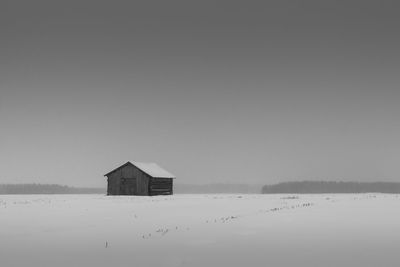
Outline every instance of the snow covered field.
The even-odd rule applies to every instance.
[[[400,196],[381,194],[319,195],[183,195],[148,197],[126,196],[117,197],[96,195],[0,195],[0,267],[16,266],[42,267],[51,266],[114,266],[118,267],[131,266],[350,266],[400,266]]]

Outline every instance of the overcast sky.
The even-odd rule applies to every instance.
[[[396,1],[220,1],[3,1],[0,10],[0,183],[24,183],[28,182],[57,183],[78,186],[106,186],[103,174],[129,160],[155,162],[176,175],[179,183],[201,183],[222,182],[262,184],[305,179],[371,181],[400,181],[400,5]]]

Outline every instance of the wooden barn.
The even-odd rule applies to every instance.
[[[105,174],[108,183],[107,190],[107,195],[147,195],[151,196],[156,195],[173,195],[173,179],[176,177],[173,175],[154,163],[132,162],[128,162]]]

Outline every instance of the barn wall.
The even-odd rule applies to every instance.
[[[110,177],[106,180],[108,181],[107,190],[107,195],[116,195],[118,194],[118,190],[119,186],[117,182],[117,178],[115,177]]]
[[[121,169],[120,169],[108,175],[108,187],[107,194],[110,195],[119,195],[120,193],[120,186],[122,174]]]
[[[172,195],[173,193],[173,179],[171,178],[150,178],[149,189],[149,195]]]
[[[108,181],[111,182],[111,186],[112,190],[107,194],[112,195],[149,195],[149,176],[145,173],[136,167],[131,165],[127,165],[115,171],[108,175]],[[135,186],[132,184],[135,183]],[[107,187],[110,188],[110,185]]]
[[[121,178],[120,187],[120,195],[135,195],[137,191],[137,183],[136,178]]]
[[[148,195],[148,190],[149,176],[145,173],[136,167],[131,165],[127,165],[121,169],[122,171],[122,177],[127,178],[135,178],[136,180],[136,189],[135,194],[138,195]]]

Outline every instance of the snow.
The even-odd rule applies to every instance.
[[[86,195],[0,195],[0,266],[28,266],[32,267],[63,266],[203,266],[397,266],[400,260],[398,249],[400,241],[400,195],[372,194],[304,195],[180,195],[151,197]]]
[[[162,168],[158,165],[155,163],[136,162],[132,162],[133,165],[140,169],[144,172],[153,177],[162,178],[175,178],[175,176]]]

